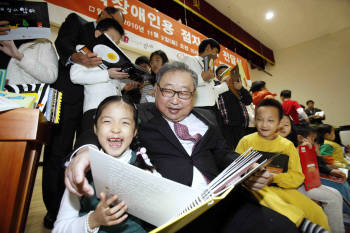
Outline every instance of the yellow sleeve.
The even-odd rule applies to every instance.
[[[248,148],[247,147],[246,139],[243,137],[239,142],[237,146],[236,147],[235,152],[239,153],[240,154],[244,153]]]
[[[304,175],[302,171],[301,165],[298,152],[295,147],[291,144],[288,148],[288,150],[286,153],[289,157],[288,167],[288,171],[284,173],[277,174],[273,176],[273,183],[277,184],[279,187],[286,188],[298,188],[304,181]]]

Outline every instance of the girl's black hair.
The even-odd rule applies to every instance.
[[[165,52],[161,50],[158,50],[151,53],[150,58],[150,62],[152,58],[155,55],[157,55],[161,57],[162,61],[162,65],[163,65],[168,62],[169,62],[169,60]],[[153,86],[156,82],[156,75],[153,71],[152,69],[151,71],[152,79],[151,77],[150,81]]]
[[[285,137],[293,143],[296,148],[298,145],[297,135],[297,131],[296,127],[293,122],[289,115],[285,114],[283,114],[283,117],[287,117],[291,125],[291,132]]]
[[[94,118],[94,122],[95,126],[97,126],[97,122],[99,117],[101,116],[102,112],[108,105],[109,104],[115,102],[123,102],[131,107],[133,111],[133,117],[135,124],[135,129],[139,128],[138,127],[138,112],[136,107],[127,96],[121,96],[113,95],[115,96],[110,96],[106,98],[101,102],[97,108]],[[152,172],[154,168],[153,166],[150,166],[146,164],[143,158],[139,155],[138,154],[136,160],[133,165],[142,169],[148,170]],[[133,139],[130,145],[130,149],[134,151],[139,151],[141,147],[141,143],[140,143],[138,135],[136,135]]]
[[[106,98],[98,105],[94,118],[94,124],[97,125],[98,118],[99,118],[102,112],[107,105],[113,102],[121,102],[121,101],[125,103],[131,107],[133,111],[133,118],[135,123],[135,127],[137,130],[138,126],[138,123],[137,125],[138,119],[138,114],[136,106],[135,106],[127,96],[120,96],[114,95]]]

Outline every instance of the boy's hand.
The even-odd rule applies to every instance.
[[[7,26],[2,26],[4,25],[8,25],[9,23],[9,21],[0,21],[0,27],[1,25],[0,30],[0,35],[7,35],[9,30],[11,29]]]
[[[102,62],[102,58],[100,57],[95,53],[84,54],[79,52],[72,54],[71,59],[74,63],[77,63],[83,65],[87,67],[94,67],[101,64]]]
[[[263,188],[267,185],[271,184],[273,180],[273,174],[266,170],[260,170],[262,171],[258,172],[255,173],[251,176],[244,182],[246,186],[247,186],[254,191],[258,191]]]
[[[125,203],[123,201],[116,205],[112,207],[109,206],[111,205],[117,201],[118,197],[115,195],[110,198],[106,201],[106,194],[102,192],[100,195],[100,201],[96,209],[89,217],[89,225],[91,229],[101,226],[110,226],[119,224],[125,220],[128,216],[126,213],[127,207]]]
[[[109,70],[108,68],[108,73],[110,78],[115,79],[121,79],[128,78],[129,76],[129,74],[124,72],[120,72],[121,68],[110,68]]]

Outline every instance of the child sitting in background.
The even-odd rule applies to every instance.
[[[275,98],[276,94],[270,92],[266,87],[266,83],[263,81],[254,81],[252,84],[250,91],[252,92],[252,95],[253,103],[255,106],[259,105],[260,102],[265,99],[271,99]]]
[[[319,136],[324,139],[324,144],[320,146],[320,151],[321,155],[325,162],[339,168],[344,168],[349,169],[350,163],[344,156],[344,152],[348,152],[350,148],[349,145],[343,148],[342,146],[335,142],[334,143],[335,137],[335,130],[331,125],[325,124],[321,124],[317,129]]]
[[[257,132],[246,136],[241,139],[235,152],[242,153],[250,147],[263,153],[269,153],[280,154],[288,159],[287,171],[279,174],[274,174],[269,185],[258,191],[253,191],[253,194],[257,197],[261,204],[266,206],[286,216],[297,225],[302,232],[325,232],[330,229],[328,223],[327,217],[320,206],[298,191],[297,188],[304,182],[304,176],[301,167],[298,153],[292,142],[278,135],[281,120],[283,116],[283,110],[281,104],[277,101],[273,99],[265,99],[257,106],[255,119]]]
[[[298,102],[294,100],[291,100],[291,91],[289,90],[284,90],[280,92],[280,97],[283,103],[282,104],[283,110],[285,114],[291,116],[292,119],[295,125],[297,125],[300,123],[300,119],[302,119],[309,123],[309,119],[304,110]]]
[[[341,194],[337,190],[325,185],[321,185],[306,191],[303,184],[298,190],[313,200],[318,201],[321,205],[324,211],[328,217],[331,230],[331,232],[336,233],[340,232],[342,233],[346,230],[344,229],[343,216],[343,198]],[[310,149],[315,148],[314,138],[312,135],[312,129],[307,126],[305,127],[300,127],[296,128],[297,141],[299,145],[307,145]],[[291,121],[289,117],[285,115],[283,118]]]
[[[111,207],[118,199],[116,195],[107,199],[104,193],[100,193],[100,201],[97,197],[95,193],[93,197],[79,197],[71,193],[66,189],[62,199],[60,208],[53,232],[54,233],[77,233],[104,232],[102,233],[113,232],[124,233],[128,232],[139,233],[145,233],[143,222],[135,217],[126,214],[127,206],[123,201]],[[104,152],[126,163],[132,164],[140,168],[159,175],[154,169],[147,158],[144,161],[145,155],[145,148],[141,149],[137,154],[129,148],[137,132],[137,111],[132,103],[123,97],[119,96],[110,96],[103,100],[98,107],[96,113],[94,120],[94,131],[98,139],[99,145]],[[93,186],[91,174],[88,177],[89,181]]]

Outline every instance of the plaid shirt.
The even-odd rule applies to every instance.
[[[229,123],[229,119],[226,108],[224,99],[222,95],[219,95],[218,100],[218,105],[221,115],[223,119],[224,124],[228,125]],[[244,104],[240,101],[238,101],[241,107],[243,116],[243,122],[242,126],[243,128],[247,128],[249,123],[249,116],[246,108]],[[214,81],[215,85],[219,85],[220,83],[219,81],[215,80]]]

